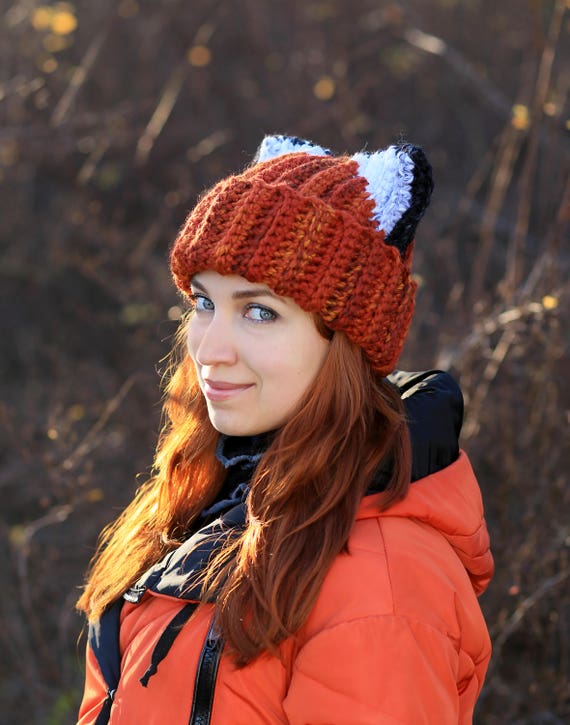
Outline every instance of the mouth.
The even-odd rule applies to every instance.
[[[232,383],[224,381],[215,381],[208,379],[203,379],[203,391],[206,398],[213,402],[218,402],[227,400],[253,387],[253,384],[246,384]]]

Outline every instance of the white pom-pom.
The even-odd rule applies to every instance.
[[[306,140],[295,137],[280,135],[272,135],[264,138],[257,152],[256,159],[257,162],[266,161],[290,153],[301,152],[316,156],[331,155],[329,150],[314,144]]]
[[[411,157],[401,149],[391,146],[384,150],[370,154],[364,153],[358,153],[352,156],[359,166],[359,175],[367,180],[367,191],[375,203],[373,217],[386,236],[391,232],[396,224],[409,207],[412,199],[411,187],[414,176],[414,163]]]

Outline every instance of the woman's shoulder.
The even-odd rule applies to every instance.
[[[326,577],[318,599],[306,626],[308,637],[321,630],[357,619],[387,617],[419,621],[449,635],[459,637],[465,613],[471,611],[480,616],[477,596],[492,576],[493,565],[478,487],[465,453],[461,453],[457,461],[441,471],[413,483],[406,498],[386,511],[379,510],[380,496],[375,495],[364,498],[349,539],[347,552],[337,556]]]
[[[450,630],[447,621],[454,614],[453,603],[456,590],[453,580],[460,582],[465,579],[465,572],[451,550],[436,532],[411,519],[404,518],[394,519],[368,518],[356,521],[348,543],[348,552],[338,555],[326,576],[314,608],[306,624],[307,636],[311,637],[317,632],[353,621],[381,617],[404,617],[419,618],[444,631]],[[450,610],[444,615],[442,608]],[[449,606],[442,606],[446,600]]]

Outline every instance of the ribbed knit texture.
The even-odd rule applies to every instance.
[[[343,330],[351,341],[362,348],[376,371],[385,376],[394,369],[412,318],[416,285],[410,274],[412,244],[401,254],[396,246],[386,244],[384,233],[373,219],[374,203],[366,191],[367,180],[358,175],[358,163],[349,157],[316,156],[303,153],[291,153],[253,165],[242,173],[223,180],[206,193],[188,217],[176,239],[171,256],[171,267],[175,282],[180,289],[190,293],[191,278],[200,271],[213,270],[223,275],[238,274],[253,283],[264,283],[279,295],[292,298],[305,311],[318,313],[332,330]]]

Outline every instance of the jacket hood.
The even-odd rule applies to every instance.
[[[451,545],[467,571],[476,594],[481,594],[487,586],[493,574],[494,566],[490,548],[490,541],[483,513],[483,504],[479,487],[467,456],[462,450],[457,460],[446,467],[417,481],[411,486],[405,498],[384,511],[378,511],[380,495],[367,496],[363,499],[357,515],[357,519],[381,517],[398,517],[411,518],[424,523],[439,531]]]

